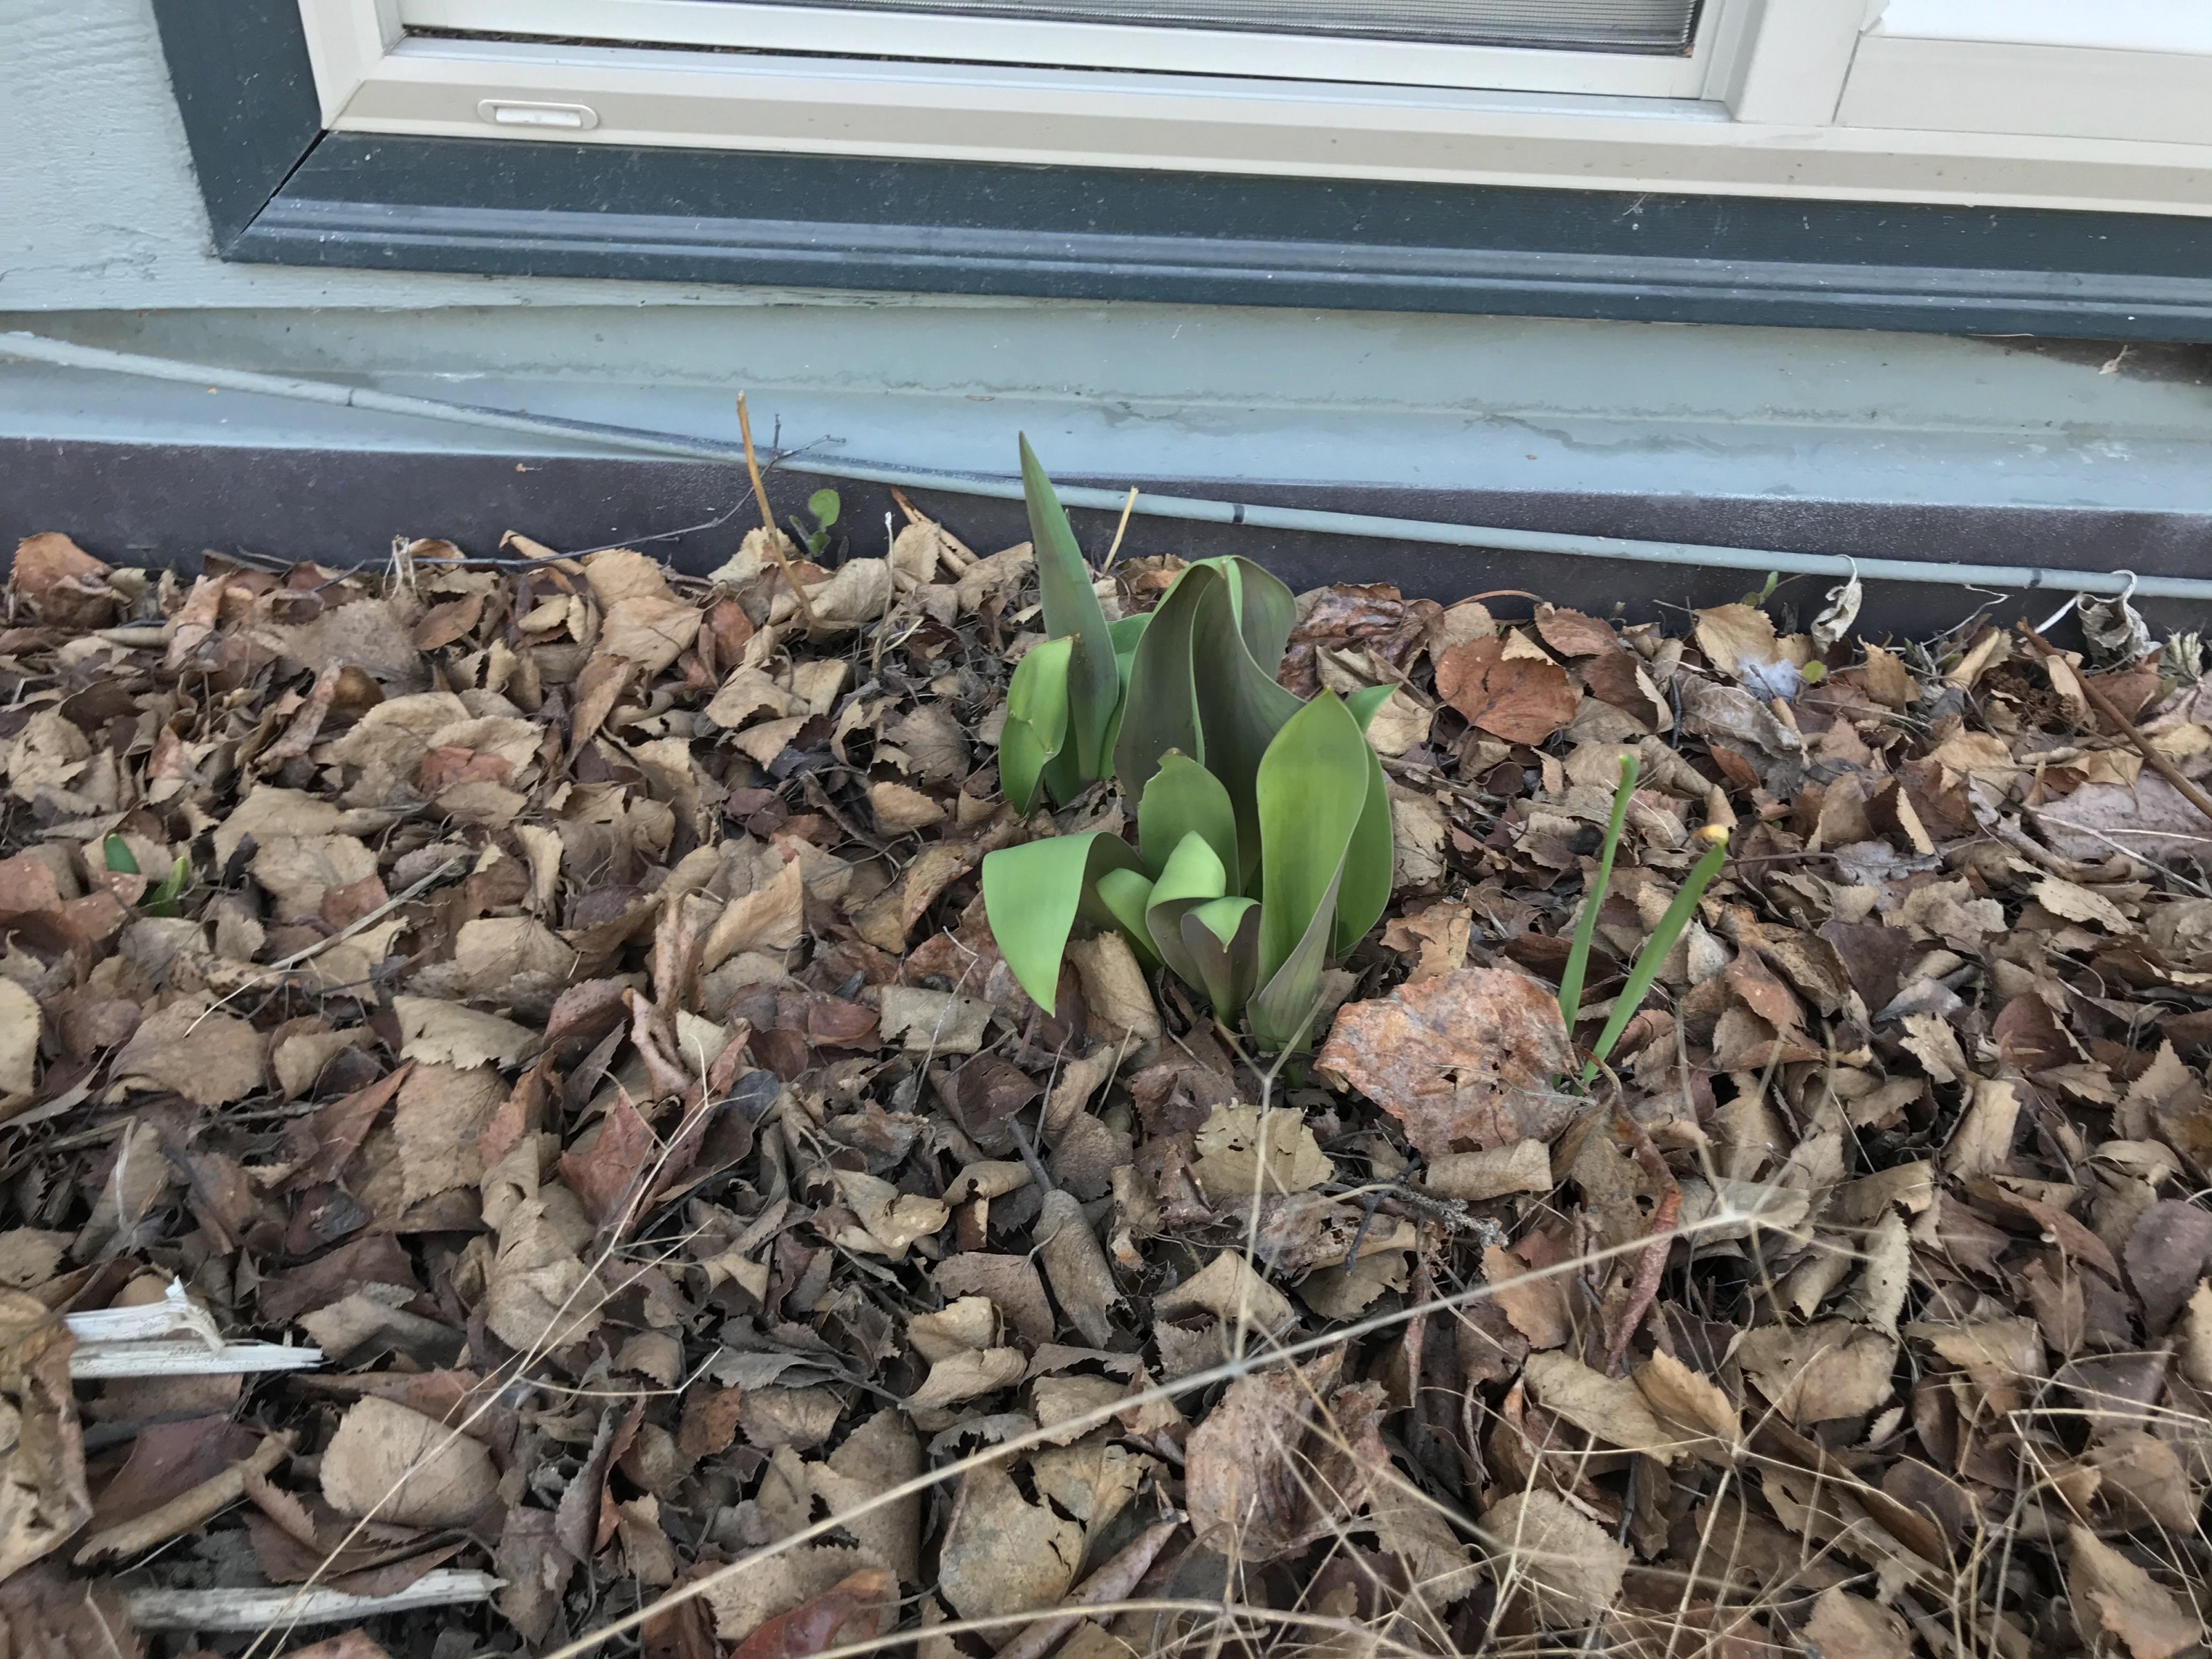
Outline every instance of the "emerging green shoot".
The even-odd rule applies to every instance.
[[[177,913],[177,902],[191,882],[191,866],[189,854],[180,854],[161,881],[144,893],[137,908],[145,915],[156,917],[172,917]],[[106,869],[112,873],[131,874],[143,873],[136,858],[121,836],[110,834],[103,842],[103,859]]]
[[[1658,970],[1689,924],[1700,897],[1721,869],[1728,854],[1728,833],[1723,826],[1709,825],[1697,832],[1697,837],[1708,842],[1708,848],[1693,868],[1637,957],[1581,1075],[1584,1085],[1592,1081],[1650,989]]]
[[[794,514],[790,522],[811,558],[819,559],[829,549],[831,532],[840,516],[841,500],[837,491],[829,489],[814,491],[808,500],[807,510],[814,523],[811,528]]]
[[[1586,892],[1561,982],[1559,996],[1561,1010],[1571,1032],[1577,1018],[1599,912],[1609,891],[1610,878],[1626,811],[1638,773],[1638,758],[1632,752],[1620,757],[1620,781],[1614,797],[1595,874]]]
[[[1002,739],[1002,793],[1018,811],[1029,812],[1042,793],[1062,804],[1106,775],[1121,719],[1127,668],[1149,618],[1139,617],[1109,625],[1065,510],[1024,436],[1020,442],[1022,471],[1048,643],[1025,655],[1009,687],[1007,738]]]

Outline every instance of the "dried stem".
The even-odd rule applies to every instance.
[[[782,535],[776,526],[757,459],[750,427],[749,413],[744,393],[738,393],[736,404],[745,460],[756,500],[763,519],[765,546],[778,565],[809,633],[817,628],[817,621],[809,600],[782,546]]]

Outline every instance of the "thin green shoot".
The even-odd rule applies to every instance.
[[[1726,828],[1710,824],[1698,832],[1698,837],[1711,843],[1634,961],[1623,988],[1583,1069],[1581,1081],[1587,1087],[1646,996],[1661,966],[1687,927],[1700,897],[1721,869],[1729,851]]]
[[[1611,875],[1627,807],[1638,773],[1638,758],[1632,751],[1620,758],[1620,781],[1613,801],[1594,879],[1586,892],[1561,982],[1559,999],[1563,1015],[1571,1031],[1578,1011],[1599,912],[1608,893]]]

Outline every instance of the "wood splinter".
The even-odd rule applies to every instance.
[[[137,1554],[197,1528],[244,1497],[248,1481],[265,1477],[290,1450],[295,1438],[289,1431],[268,1434],[247,1457],[144,1515],[93,1534],[81,1547],[74,1559],[79,1566],[109,1557]]]

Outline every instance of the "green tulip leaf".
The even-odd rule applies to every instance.
[[[1039,1006],[1051,1012],[1055,1005],[1059,975],[1067,941],[1079,912],[1087,908],[1102,926],[1113,923],[1113,915],[1092,893],[1093,884],[1109,870],[1135,867],[1135,855],[1118,836],[1102,831],[1046,838],[992,852],[982,861],[982,886],[987,917],[994,940],[1017,981]]]
[[[1261,865],[1261,824],[1255,783],[1261,762],[1275,736],[1305,705],[1275,681],[1279,651],[1263,665],[1253,657],[1232,611],[1225,587],[1196,612],[1193,633],[1192,654],[1199,712],[1206,741],[1205,764],[1225,786],[1236,811],[1241,866],[1238,888],[1249,890]]]
[[[1249,1001],[1256,974],[1260,905],[1255,900],[1239,896],[1227,896],[1195,906],[1183,915],[1179,929],[1184,949],[1218,1017],[1224,1023],[1234,1023]]]
[[[1327,946],[1336,902],[1338,881],[1329,882],[1306,930],[1279,968],[1267,977],[1246,1009],[1255,1036],[1270,1052],[1294,1048],[1305,1042],[1318,1009],[1321,976],[1326,964]],[[1271,901],[1262,903],[1261,930],[1264,938]]]
[[[1376,754],[1370,746],[1366,751],[1366,793],[1347,854],[1331,945],[1331,954],[1340,957],[1347,953],[1380,919],[1391,896],[1395,865],[1395,842],[1387,783]]]
[[[1054,639],[1032,648],[1018,665],[1009,685],[1006,719],[1000,740],[1000,767],[1002,794],[1018,812],[1025,814],[1033,809],[1048,764],[1063,750],[1068,727],[1068,674],[1073,643],[1066,639]]]
[[[1375,715],[1389,700],[1395,687],[1388,684],[1363,688],[1348,696],[1345,701],[1357,720],[1363,733],[1368,731]]]
[[[1249,657],[1271,674],[1281,661],[1296,621],[1296,599],[1288,586],[1259,565],[1237,555],[1209,561],[1231,577],[1230,586],[1233,615]]]
[[[1318,950],[1325,951],[1333,937],[1335,908],[1349,852],[1366,807],[1372,756],[1356,720],[1342,701],[1325,689],[1286,721],[1264,754],[1255,777],[1262,856],[1260,975],[1262,1000],[1276,975],[1311,936],[1316,920],[1326,904]]]
[[[1209,567],[1194,566],[1181,573],[1150,617],[1151,622],[1133,650],[1131,675],[1115,744],[1115,769],[1131,806],[1141,813],[1143,797],[1166,753],[1177,750],[1203,766],[1207,759],[1193,676],[1192,644],[1194,621],[1200,603],[1218,588],[1222,577]]]
[[[1139,850],[1146,867],[1160,871],[1187,835],[1196,832],[1213,849],[1227,873],[1238,860],[1237,828],[1233,806],[1224,787],[1211,772],[1182,753],[1171,750],[1165,755],[1146,790],[1139,809]]]
[[[1226,872],[1221,860],[1202,836],[1194,830],[1186,834],[1170,855],[1155,883],[1146,914],[1146,929],[1162,961],[1180,977],[1194,986],[1202,983],[1183,941],[1181,920],[1191,908],[1226,896]]]
[[[1054,488],[1024,437],[1020,440],[1020,457],[1042,611],[1048,636],[1073,641],[1067,678],[1070,735],[1082,781],[1103,777],[1110,757],[1108,742],[1121,690],[1114,641],[1072,527]]]
[[[122,836],[112,834],[106,837],[103,845],[105,869],[112,873],[136,874],[141,873],[137,860]]]
[[[1097,897],[1117,927],[1128,937],[1141,962],[1148,967],[1158,965],[1158,957],[1146,926],[1146,913],[1151,902],[1154,883],[1136,869],[1117,868],[1106,871],[1097,878],[1094,888]]]

